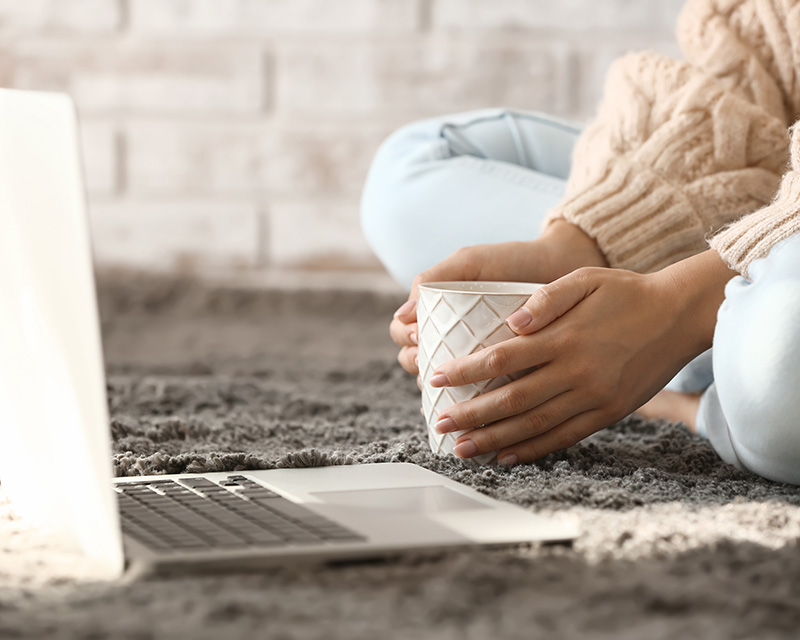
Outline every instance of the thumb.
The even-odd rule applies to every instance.
[[[530,334],[543,328],[566,313],[598,288],[600,282],[599,275],[606,269],[598,268],[581,268],[546,285],[542,286],[535,291],[522,307],[509,316],[506,321],[509,327],[516,333],[520,335]]]

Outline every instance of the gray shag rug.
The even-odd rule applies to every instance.
[[[436,458],[428,451],[415,383],[398,368],[386,323],[401,300],[394,296],[348,292],[295,292],[236,290],[128,274],[111,274],[99,279],[116,474],[126,475],[254,469],[305,465],[411,461],[493,496],[554,517],[578,520],[584,532],[574,545],[455,553],[436,559],[321,567],[285,567],[264,573],[181,577],[105,583],[82,574],[81,561],[17,518],[0,495],[0,638],[299,638],[748,638],[797,637],[800,620],[800,489],[769,482],[720,462],[710,447],[680,425],[632,417],[569,450],[515,469],[480,467],[451,458]]]

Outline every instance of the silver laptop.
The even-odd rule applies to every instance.
[[[379,464],[112,479],[110,431],[85,199],[79,155],[75,109],[68,95],[0,90],[0,416],[0,480],[16,511],[56,532],[111,578],[126,570],[238,569],[299,560],[344,560],[485,545],[506,545],[540,541],[568,541],[577,535],[573,524],[541,518],[518,507],[492,499],[413,464]]]

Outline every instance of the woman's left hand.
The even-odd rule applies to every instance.
[[[466,385],[537,366],[534,371],[502,387],[451,407],[441,413],[435,429],[441,433],[484,426],[461,436],[455,448],[456,456],[467,457],[498,450],[498,462],[509,465],[530,461],[569,446],[630,414],[660,390],[689,360],[710,346],[717,309],[722,301],[725,282],[733,275],[715,252],[709,251],[650,275],[608,268],[581,268],[537,290],[523,307],[506,320],[518,336],[441,366],[430,381],[434,387]]]

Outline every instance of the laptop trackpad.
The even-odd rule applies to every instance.
[[[388,513],[405,514],[419,514],[480,509],[487,509],[491,507],[444,486],[404,487],[403,488],[316,492],[309,494],[326,504]]]

